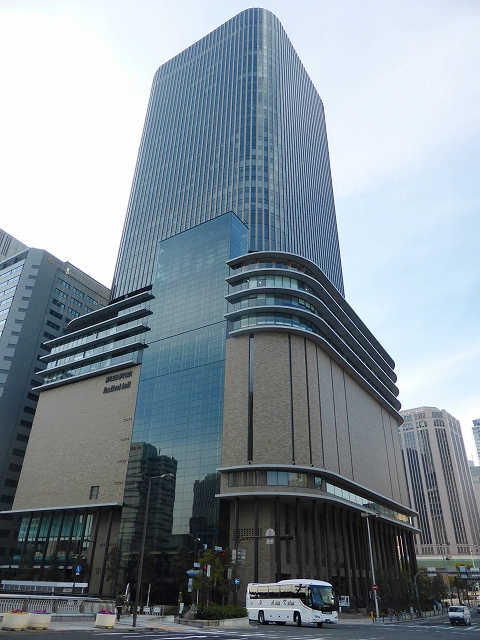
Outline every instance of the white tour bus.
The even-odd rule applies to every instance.
[[[292,622],[300,626],[304,623],[316,623],[319,628],[325,623],[337,624],[338,620],[337,608],[332,585],[327,582],[310,579],[293,579],[291,580],[283,580],[277,583],[248,584],[246,595],[246,606],[249,615],[249,619],[264,624],[271,622],[282,625]]]

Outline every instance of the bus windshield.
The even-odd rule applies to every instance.
[[[311,599],[312,605],[314,609],[324,609],[329,608],[331,611],[335,604],[334,600],[334,596],[332,587],[323,586],[315,585],[310,585]]]

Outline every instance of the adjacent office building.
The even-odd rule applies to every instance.
[[[162,66],[155,76],[113,283],[113,300],[108,307],[70,324],[67,335],[51,341],[33,436],[41,440],[53,418],[66,443],[70,430],[61,416],[54,418],[54,407],[61,406],[73,426],[84,407],[95,426],[94,442],[100,432],[115,444],[104,452],[110,471],[101,475],[101,455],[92,451],[83,473],[70,453],[71,463],[81,476],[78,494],[55,496],[38,487],[32,500],[33,474],[23,473],[13,509],[24,514],[18,551],[35,544],[46,568],[51,550],[62,550],[64,567],[72,566],[71,548],[83,549],[98,578],[95,589],[104,590],[105,562],[111,546],[118,544],[123,554],[122,583],[134,581],[144,517],[148,517],[147,552],[172,554],[181,546],[229,547],[242,552],[246,564],[237,567],[241,583],[307,576],[328,579],[357,606],[366,606],[371,586],[370,560],[365,517],[371,518],[372,550],[376,566],[395,573],[402,567],[415,572],[413,515],[403,474],[397,428],[402,421],[393,361],[345,300],[322,102],[277,18],[266,10],[249,8]],[[278,536],[294,536],[264,548],[263,535],[272,527]],[[63,538],[49,525],[69,515],[71,526]],[[158,492],[144,513],[148,484]],[[45,515],[44,534],[38,533],[39,507]],[[40,460],[33,451],[28,466],[33,469]]]
[[[68,323],[73,319],[108,303],[109,290],[69,263],[64,263],[44,250],[29,248],[0,229],[0,248],[3,254],[0,263],[0,512],[0,561],[3,566],[11,564],[19,524],[11,513],[7,513],[12,507],[39,397],[36,388],[43,382],[39,372],[45,367],[40,360],[48,351],[44,343],[64,333]]]
[[[405,422],[399,429],[399,434],[408,487],[412,502],[418,514],[418,527],[420,531],[415,540],[415,547],[418,561],[434,566],[436,561],[443,563],[446,556],[455,561],[478,559],[480,539],[480,519],[460,425],[459,421],[446,411],[433,407],[418,407],[400,412]]]

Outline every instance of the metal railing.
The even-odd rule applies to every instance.
[[[58,616],[65,615],[94,615],[101,609],[105,608],[113,611],[115,608],[114,600],[104,600],[93,598],[50,596],[28,595],[12,595],[0,594],[0,615],[7,612],[17,609],[25,611],[32,611],[40,609],[44,609]]]

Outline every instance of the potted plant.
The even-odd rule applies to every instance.
[[[14,630],[18,630],[25,629],[27,625],[28,614],[21,609],[17,609],[5,613],[3,618],[2,625],[2,629]]]
[[[27,622],[27,627],[30,629],[47,629],[51,621],[51,613],[44,609],[38,609],[28,613]]]
[[[107,609],[101,609],[96,615],[95,623],[95,627],[109,628],[113,628],[115,624],[116,616],[115,612],[111,611]]]

